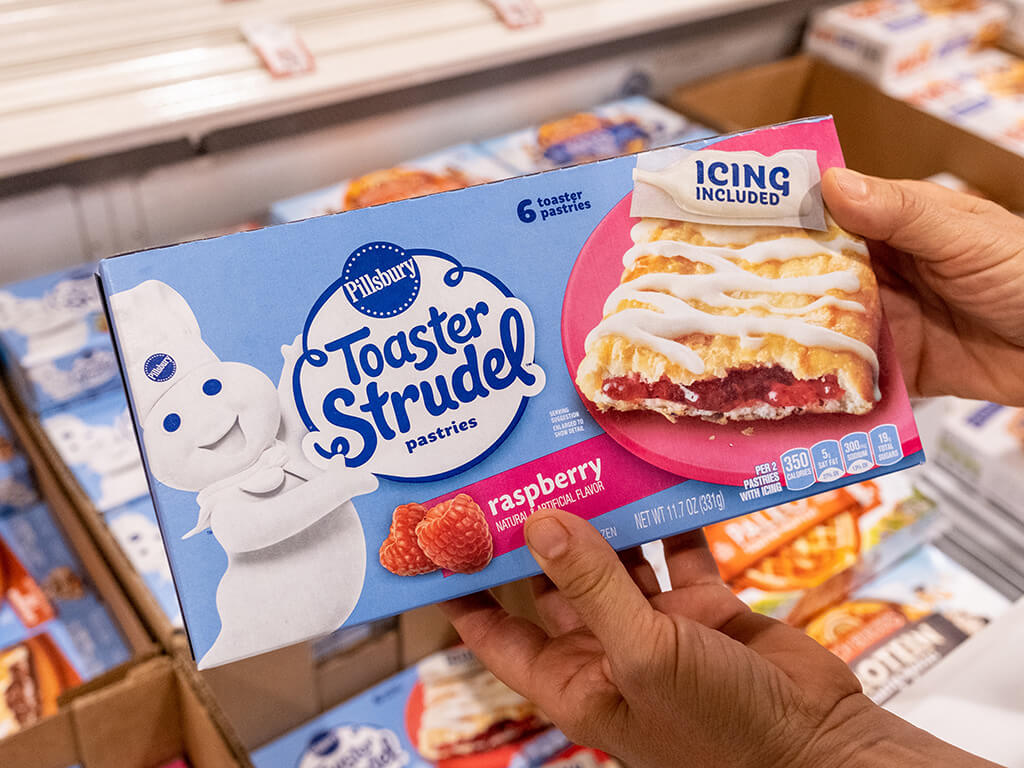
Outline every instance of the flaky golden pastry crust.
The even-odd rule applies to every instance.
[[[616,332],[599,333],[587,342],[587,353],[577,371],[577,383],[583,395],[603,409],[658,411],[671,419],[681,415],[693,415],[715,420],[779,419],[800,412],[868,413],[875,404],[877,389],[876,354],[881,321],[880,297],[865,244],[829,219],[829,231],[818,232],[786,227],[728,227],[645,218],[633,230],[635,260],[626,264],[620,283],[624,285],[647,275],[733,275],[730,265],[716,267],[699,259],[700,249],[687,251],[686,245],[718,247],[730,263],[751,274],[771,280],[843,274],[846,291],[834,288],[818,293],[725,290],[705,297],[683,296],[689,307],[710,316],[798,319],[807,325],[841,335],[864,348],[843,349],[841,344],[809,344],[775,333],[740,335],[694,332],[670,339],[693,351],[703,362],[703,371],[694,371],[650,345]],[[780,367],[802,382],[834,376],[843,390],[842,397],[798,407],[749,402],[726,412],[702,409],[682,401],[659,399],[628,400],[610,397],[604,389],[607,381],[633,377],[649,383],[667,380],[685,388],[697,382],[722,380],[732,372]],[[605,309],[605,319],[629,309],[663,311],[643,300],[644,294],[635,293]],[[744,250],[753,257],[769,240],[784,248],[795,244],[795,258],[744,260]],[[670,255],[656,254],[666,244],[685,244]],[[800,310],[818,300],[818,305],[808,311]]]

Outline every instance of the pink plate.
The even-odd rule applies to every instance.
[[[793,416],[779,421],[757,421],[718,425],[694,418],[682,418],[673,424],[656,412],[602,412],[580,395],[596,422],[621,446],[650,464],[683,477],[720,484],[740,485],[755,474],[754,467],[765,462],[778,462],[781,454],[794,447],[809,448],[821,440],[838,439],[851,432],[866,432],[881,424],[895,424],[904,442],[904,455],[921,448],[888,328],[884,325],[880,340],[881,388],[882,398],[871,413],[861,416],[838,414]],[[564,355],[572,380],[584,355],[584,338],[602,318],[602,307],[609,293],[619,284],[623,268],[622,255],[631,246],[630,229],[637,220],[629,216],[630,196],[626,196],[597,226],[582,248],[568,281],[562,311],[562,338]]]

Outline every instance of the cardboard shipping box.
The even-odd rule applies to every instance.
[[[112,679],[104,678],[75,692],[59,714],[0,742],[0,765],[21,768],[67,768],[74,765],[83,765],[89,768],[154,768],[184,756],[192,768],[225,768],[250,765],[245,753],[218,724],[208,695],[183,666],[163,655],[125,670]]]
[[[679,88],[670,101],[672,107],[723,131],[732,131],[813,115],[833,115],[848,166],[863,172],[887,177],[924,178],[943,171],[956,174],[982,193],[1012,210],[1024,209],[1024,158],[881,92],[863,79],[820,60],[802,55],[789,59],[728,73]]]

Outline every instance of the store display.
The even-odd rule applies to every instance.
[[[403,765],[426,766],[455,764],[484,765],[496,768],[527,765],[590,768],[612,768],[618,764],[603,752],[575,747],[558,731],[551,728],[542,714],[530,703],[492,676],[467,649],[461,647],[436,653],[426,659],[253,752],[251,756],[256,768],[292,765],[309,768],[343,765],[359,768]]]
[[[23,627],[20,637],[14,638],[11,642],[23,641],[40,632],[45,632],[67,663],[82,680],[88,680],[129,659],[130,653],[114,621],[86,578],[81,564],[72,552],[45,505],[38,505],[0,515],[0,539],[42,591],[54,609],[55,617],[34,627]]]
[[[729,360],[706,362],[685,345],[658,336],[709,326],[768,353],[777,342],[822,358],[826,367],[868,368],[872,406],[868,414],[795,415],[777,421],[673,424],[655,412],[622,416],[582,405],[571,381],[600,322],[602,299],[619,284],[623,252],[636,253],[638,265],[659,257],[636,252],[629,234],[631,177],[643,154],[394,204],[391,206],[125,256],[100,267],[170,560],[195,655],[204,668],[536,573],[537,566],[523,544],[522,523],[539,504],[557,504],[593,521],[619,549],[919,463],[922,459],[908,402],[886,333],[868,342],[846,335],[871,318],[873,288],[853,301],[861,284],[873,285],[871,272],[825,271],[793,230],[771,230],[795,250],[783,254],[804,294],[844,290],[851,295],[818,316],[832,295],[801,308],[789,301],[771,320],[705,312],[671,297],[671,329],[659,315],[639,308],[616,316],[631,324],[614,331],[663,355],[661,371],[687,367],[701,378],[729,373]],[[729,189],[730,198],[770,178],[756,216],[791,215],[809,201],[811,225],[825,226],[814,179],[821,168],[842,162],[831,120],[815,118],[693,145],[693,150],[664,149],[648,156],[652,162],[697,170],[708,162],[712,188]],[[747,273],[714,245],[680,244],[680,252],[721,272],[672,283],[683,295],[717,308],[731,303],[722,291]],[[737,213],[753,203],[696,202],[706,220],[716,212],[723,225],[700,225],[709,236],[768,237],[738,227]],[[407,562],[412,540],[436,570],[397,576],[388,566]],[[286,301],[278,291],[281,261],[299,253],[304,262]],[[517,251],[514,269],[503,246],[492,250],[493,221],[513,229],[506,243]],[[436,222],[465,221],[466,210],[487,223],[485,236],[470,226],[438,227]],[[380,513],[421,504],[422,519]],[[718,167],[742,167],[737,191]],[[764,280],[767,292],[788,293],[794,286]],[[758,148],[800,150],[766,159]],[[394,558],[392,547],[400,537],[405,557]],[[403,245],[375,240],[385,231]],[[851,260],[862,245],[841,249]],[[850,315],[835,327],[834,311]]]
[[[75,670],[68,665],[61,652],[45,633],[27,639],[23,642],[0,649],[0,735],[0,740],[32,725],[57,712],[58,698],[63,691],[83,682]]]
[[[5,286],[0,292],[0,348],[7,373],[28,408],[41,413],[67,402],[118,386],[119,376],[95,282],[93,265],[87,265]]]
[[[126,399],[122,391],[112,391],[95,397],[71,403],[44,416],[41,420],[42,426],[60,457],[70,469],[85,493],[101,513],[149,494]]]
[[[866,695],[880,704],[909,685],[961,643],[1009,608],[1009,601],[989,586],[932,547],[925,546],[853,593],[848,600],[828,609],[810,621],[805,628],[808,634],[848,663],[861,682]]]
[[[147,495],[134,501],[111,510],[104,517],[105,523],[173,626],[181,629],[183,625],[180,609],[167,558],[151,498]]]
[[[882,477],[707,527],[704,531],[722,576],[742,599],[755,610],[797,625],[854,589],[923,543],[934,527],[936,502],[915,487],[913,471]]]
[[[927,69],[917,76],[888,88],[892,94],[925,111],[1019,154],[1024,154],[1024,60],[1006,52],[993,49],[974,54],[944,65]]]
[[[951,406],[944,420],[935,459],[936,463],[967,484],[976,492],[1019,517],[1024,519],[1024,410],[976,401],[960,401]]]
[[[362,208],[434,193],[458,189],[506,178],[511,175],[509,170],[472,144],[462,144],[386,169],[376,171],[311,192],[272,204],[269,216],[270,223],[281,223],[300,220],[317,216]]]
[[[884,85],[943,61],[955,59],[971,51],[998,42],[1010,14],[1005,4],[994,0],[858,0],[814,13],[805,40],[805,49],[839,66],[856,72],[876,83]]]
[[[594,107],[590,110],[559,118],[538,126],[533,126],[482,142],[482,149],[518,174],[532,173],[637,152],[670,144],[712,137],[716,133],[643,96],[633,96]]]
[[[0,514],[6,509],[23,507],[36,502],[38,497],[29,466],[6,422],[0,417]]]

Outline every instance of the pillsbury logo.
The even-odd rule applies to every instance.
[[[392,317],[406,311],[415,300],[420,290],[420,276],[416,261],[401,248],[391,243],[383,242],[373,242],[365,245],[353,252],[346,261],[342,275],[342,289],[350,304],[362,314],[376,318]]]
[[[430,249],[406,249],[391,243],[373,242],[356,249],[346,261],[340,278],[322,294],[309,312],[299,343],[301,351],[291,372],[292,390],[299,416],[308,430],[302,450],[310,462],[325,469],[336,462],[393,479],[422,481],[450,476],[480,461],[509,434],[532,396],[544,389],[544,372],[534,361],[534,324],[529,310],[499,279],[481,270],[465,266],[448,254]]]
[[[362,726],[347,725],[314,734],[297,768],[401,768],[409,763],[409,755],[403,748],[396,734],[389,730]]]
[[[156,353],[149,356],[144,363],[144,372],[147,378],[155,382],[162,383],[167,381],[175,375],[176,371],[176,364],[173,357],[165,353]]]

